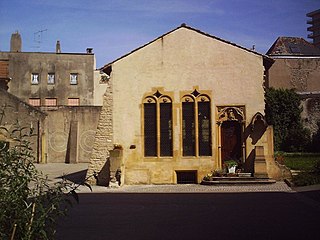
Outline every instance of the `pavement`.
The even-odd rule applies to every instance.
[[[320,198],[316,197],[320,192],[320,184],[306,187],[291,188],[285,183],[281,181],[271,184],[207,186],[196,184],[122,186],[118,188],[92,186],[92,193],[86,186],[82,186],[78,189],[80,202],[72,207],[66,216],[58,221],[56,239],[98,240],[109,239],[125,240],[129,238],[134,240],[199,239],[221,239],[226,240],[233,239],[240,240],[257,239],[261,240],[268,239],[316,239],[319,235]],[[62,175],[74,182],[84,179],[88,164],[36,164],[38,169],[48,176],[49,182],[53,183],[60,180]]]
[[[126,185],[119,187],[91,186],[92,190],[85,186],[81,186],[77,189],[79,193],[156,193],[194,193],[217,192],[221,193],[226,192],[299,192],[312,197],[320,201],[320,184],[316,185],[301,187],[289,187],[284,181],[280,181],[273,184],[267,184],[227,185],[207,186],[196,184],[159,185]],[[69,164],[61,163],[50,163],[46,164],[36,164],[36,168],[44,174],[48,176],[49,182],[53,183],[61,180],[62,176],[71,181],[76,183],[80,183],[85,179],[88,163]]]

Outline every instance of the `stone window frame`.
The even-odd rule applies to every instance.
[[[55,73],[54,72],[50,72],[49,74],[48,72],[47,79],[47,84],[50,85],[54,85],[56,80],[55,77]]]
[[[34,85],[38,85],[40,82],[40,74],[35,72],[33,73],[31,73],[31,84]]]
[[[166,90],[165,92],[163,88],[155,88],[157,89],[153,89],[153,91],[148,93],[144,95],[141,108],[142,110],[142,146],[143,156],[146,158],[150,159],[169,158],[173,158],[173,140],[174,132],[173,134],[174,128],[173,130],[174,123],[173,110],[174,112],[173,93],[171,92],[167,92]],[[144,104],[148,104],[149,103],[155,103],[156,105],[156,154],[152,156],[149,156],[145,154],[145,119]],[[170,131],[171,141],[171,153],[168,155],[162,155],[162,151],[161,150],[163,146],[161,146],[161,120],[160,111],[161,103],[171,103],[171,127]]]
[[[70,85],[77,85],[79,80],[79,74],[77,73],[70,73]]]
[[[192,92],[188,91],[184,91],[180,93],[181,98],[180,105],[180,110],[181,108],[180,115],[181,122],[180,129],[181,133],[180,142],[181,156],[185,158],[196,157],[194,158],[205,157],[213,157],[213,135],[212,137],[213,131],[213,126],[212,128],[213,121],[212,102],[211,91],[203,90],[199,91],[197,85]],[[194,139],[194,154],[190,155],[184,155],[184,134],[185,128],[184,130],[183,113],[183,102],[189,102],[194,102]],[[209,146],[210,146],[208,154],[204,155],[200,153],[199,126],[199,102],[209,102],[209,135],[208,133],[209,140]]]

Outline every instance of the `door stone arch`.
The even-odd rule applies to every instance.
[[[241,161],[243,164],[245,161],[245,143],[244,139],[245,121],[245,106],[222,106],[217,108],[218,112],[217,120],[217,124],[218,132],[217,130],[218,142],[218,168],[222,168],[224,161],[231,159]]]

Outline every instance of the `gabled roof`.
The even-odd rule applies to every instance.
[[[307,17],[312,17],[318,14],[320,14],[320,9],[316,10],[306,14]]]
[[[185,28],[213,39],[226,43],[239,48],[241,49],[260,56],[264,58],[264,60],[270,61],[272,64],[273,60],[272,59],[265,55],[259,53],[250,49],[246,48],[231,42],[203,32],[199,30],[186,25],[184,23],[180,26],[162,35],[148,43],[144,44],[146,45],[141,46],[130,52],[103,66],[100,70],[103,70],[109,67],[114,63],[120,60],[137,51],[143,48],[160,39],[167,35],[171,34],[173,32],[179,30],[177,29]]]
[[[267,52],[266,54],[272,56],[278,56],[276,55],[282,56],[286,55],[287,56],[320,56],[320,49],[315,46],[311,43],[302,38],[298,37],[279,37]]]

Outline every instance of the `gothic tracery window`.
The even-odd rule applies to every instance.
[[[149,157],[172,156],[173,153],[172,148],[172,101],[170,97],[162,94],[158,91],[152,95],[148,96],[144,99],[144,156]]]
[[[200,93],[195,89],[191,94],[185,95],[182,99],[182,138],[183,156],[212,156],[211,137],[211,115],[210,98],[206,95]]]

